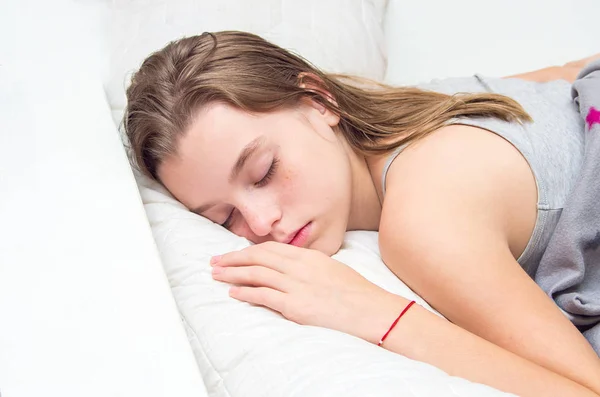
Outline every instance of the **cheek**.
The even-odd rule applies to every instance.
[[[303,180],[303,175],[293,168],[287,168],[282,170],[275,193],[279,196],[279,201],[282,203],[289,203],[295,201],[306,186],[305,182]]]
[[[247,239],[255,243],[256,243],[255,238],[256,237],[252,232],[245,221],[241,217],[232,228],[231,226],[230,232],[231,232],[236,235]]]
[[[282,171],[281,177],[276,190],[279,197],[280,204],[286,207],[292,205],[298,210],[312,212],[335,212],[338,206],[345,206],[350,194],[348,179],[344,172],[326,160],[297,164]]]
[[[345,150],[336,143],[325,140],[314,132],[300,134],[293,147],[286,146],[282,154],[282,167],[277,182],[276,192],[279,196],[280,204],[286,207],[293,203],[293,211],[323,215],[336,213],[339,217],[341,212],[345,212],[349,204],[351,192],[351,183],[350,166]]]

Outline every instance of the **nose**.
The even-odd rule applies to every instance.
[[[240,210],[248,225],[252,232],[259,237],[263,237],[269,235],[272,231],[274,226],[281,218],[281,213],[280,209],[277,205],[263,202],[253,202],[247,204],[242,208]]]

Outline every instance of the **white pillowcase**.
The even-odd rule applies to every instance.
[[[112,4],[112,35],[110,47],[110,75],[106,88],[114,119],[119,122],[125,105],[125,88],[129,82],[131,72],[135,71],[149,54],[162,48],[169,42],[182,37],[200,34],[205,31],[234,30],[249,31],[303,56],[311,62],[327,71],[352,73],[366,77],[382,80],[384,75],[386,60],[383,38],[382,21],[387,0],[251,0],[158,0],[152,1],[114,0]]]
[[[228,296],[228,285],[212,280],[209,260],[211,256],[247,247],[248,241],[189,211],[158,184],[138,175],[138,183],[143,201],[173,294],[177,303],[208,392],[213,397],[296,396],[327,397],[334,396],[423,397],[427,396],[486,397],[505,395],[491,388],[448,375],[433,366],[406,358],[349,335],[320,327],[302,326],[287,320],[271,310],[237,301]],[[396,277],[380,260],[376,232],[348,232],[343,248],[334,258],[348,264],[368,279],[392,292],[415,300],[426,308],[432,309]]]
[[[499,77],[525,72],[554,65],[559,65],[600,52],[600,43],[598,35],[598,18],[600,7],[598,0],[507,0],[501,1],[456,0],[452,1],[430,0],[411,1],[399,0],[389,0],[384,25],[389,60],[385,81],[392,84],[415,84],[437,78],[465,76],[477,73]]]

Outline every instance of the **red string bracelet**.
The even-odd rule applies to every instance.
[[[388,330],[379,341],[378,346],[382,346],[383,343],[389,334],[399,321],[402,316],[406,313],[415,302],[413,299],[404,309],[392,324]]]

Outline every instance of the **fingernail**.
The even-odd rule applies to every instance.
[[[213,256],[210,261],[210,264],[213,265],[220,261],[222,257],[222,255],[216,255],[218,256]]]
[[[222,273],[223,269],[223,267],[215,266],[212,270],[212,274],[217,274]]]

